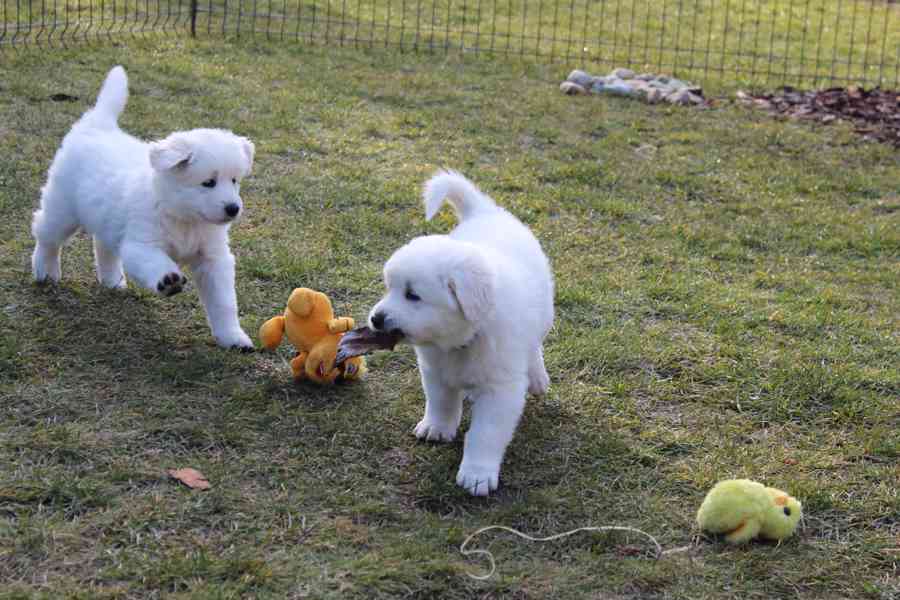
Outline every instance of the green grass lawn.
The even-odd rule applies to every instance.
[[[476,59],[319,50],[259,42],[236,45],[182,42],[7,54],[0,66],[0,535],[0,598],[472,597],[555,598],[898,598],[900,584],[900,160],[895,149],[861,141],[846,127],[780,121],[723,102],[709,111],[655,106],[614,98],[562,96],[557,88],[568,67],[513,66]],[[327,389],[290,381],[287,345],[275,353],[233,353],[214,346],[194,287],[166,300],[140,290],[106,291],[94,281],[89,241],[77,236],[63,255],[64,283],[41,288],[31,283],[29,220],[53,154],[70,125],[91,104],[107,69],[118,62],[129,70],[132,95],[121,124],[135,134],[155,139],[182,127],[227,126],[257,142],[257,164],[242,190],[248,213],[232,233],[242,322],[252,336],[263,321],[281,311],[292,288],[305,285],[329,293],[339,313],[362,319],[381,292],[380,267],[394,249],[417,234],[448,231],[455,223],[449,210],[427,224],[419,200],[422,182],[439,166],[458,168],[534,229],[550,257],[557,277],[557,319],[545,351],[553,388],[547,397],[531,400],[505,460],[500,491],[488,499],[473,499],[452,483],[463,445],[418,443],[410,433],[424,406],[413,354],[408,348],[373,356],[366,381]],[[806,516],[797,535],[784,543],[735,548],[697,535],[692,518],[706,491],[720,478],[750,477],[790,491],[803,502]],[[489,532],[474,547],[489,547],[497,560],[497,576],[482,583],[467,577],[488,567],[457,552],[467,534],[495,523],[543,536],[587,525],[623,525],[649,532],[669,552],[656,562],[642,537],[620,533],[584,534],[543,545]],[[186,466],[202,470],[213,484],[209,492],[194,492],[166,478],[165,469]],[[48,99],[59,92],[77,98],[68,103]]]

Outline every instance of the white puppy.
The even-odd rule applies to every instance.
[[[429,221],[448,199],[461,221],[450,234],[418,237],[395,252],[384,267],[385,296],[372,308],[368,321],[372,329],[390,333],[414,346],[426,399],[425,415],[413,431],[418,438],[436,441],[453,441],[460,423],[464,396],[472,400],[472,423],[465,440],[464,455],[455,481],[474,495],[484,496],[498,487],[501,462],[524,408],[526,393],[544,394],[550,382],[543,362],[542,343],[554,320],[553,285],[549,262],[531,231],[457,172],[440,172],[426,184],[424,194],[426,217]]]
[[[32,258],[33,275],[36,281],[59,280],[61,247],[80,228],[93,236],[96,273],[101,284],[113,288],[126,287],[125,272],[143,286],[165,297],[181,291],[186,280],[178,265],[187,265],[195,277],[213,335],[222,347],[252,348],[252,342],[239,325],[234,280],[234,259],[228,247],[228,228],[241,211],[240,180],[250,172],[254,154],[253,142],[225,130],[201,129],[174,133],[162,140],[148,144],[120,130],[116,121],[124,108],[128,94],[126,72],[118,65],[108,73],[94,108],[85,113],[66,136],[51,165],[41,199],[41,208],[35,212],[31,230],[37,242]]]

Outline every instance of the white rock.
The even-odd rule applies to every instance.
[[[629,80],[627,83],[632,90],[634,96],[639,98],[646,101],[652,88],[649,87],[645,82],[638,80]]]
[[[596,94],[606,94],[632,97],[637,96],[639,93],[621,80],[616,80],[611,83],[606,83],[599,81],[595,82],[591,89],[592,92]]]
[[[580,85],[576,83],[569,81],[564,81],[560,86],[560,91],[568,95],[583,95],[588,93],[586,89]]]
[[[663,93],[660,89],[656,88],[648,88],[646,99],[649,104],[655,104],[659,102],[663,99]]]
[[[666,96],[665,99],[672,104],[685,105],[691,105],[702,104],[703,100],[701,97],[691,93],[687,88],[682,88]]]
[[[596,78],[583,71],[575,69],[577,70],[572,70],[567,78],[568,82],[574,83],[586,89],[590,88]]]
[[[676,89],[666,83],[661,82],[656,80],[654,80],[647,83],[647,85],[653,88],[659,89],[665,93],[676,91]]]
[[[612,77],[613,76],[620,79],[633,79],[635,75],[634,71],[626,68],[618,68],[611,72]]]
[[[665,100],[673,104],[685,105],[690,104],[690,92],[684,89],[679,89],[665,96]]]

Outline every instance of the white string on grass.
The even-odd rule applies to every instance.
[[[477,580],[486,580],[493,576],[496,570],[496,564],[492,553],[488,550],[467,550],[466,547],[472,539],[484,532],[494,529],[506,531],[531,542],[543,542],[557,540],[580,532],[589,531],[597,532],[610,531],[622,531],[640,534],[650,540],[655,547],[654,559],[659,559],[664,553],[662,547],[654,537],[647,533],[638,529],[625,526],[591,526],[583,527],[545,537],[534,537],[507,526],[494,525],[481,528],[468,536],[460,546],[459,551],[463,556],[482,555],[487,557],[491,566],[490,571],[485,575],[476,575],[467,571],[468,576]]]

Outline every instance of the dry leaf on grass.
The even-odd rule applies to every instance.
[[[180,481],[192,489],[201,489],[205,490],[210,488],[210,484],[204,475],[200,472],[192,468],[182,468],[180,469],[170,469],[166,472],[172,477]]]

